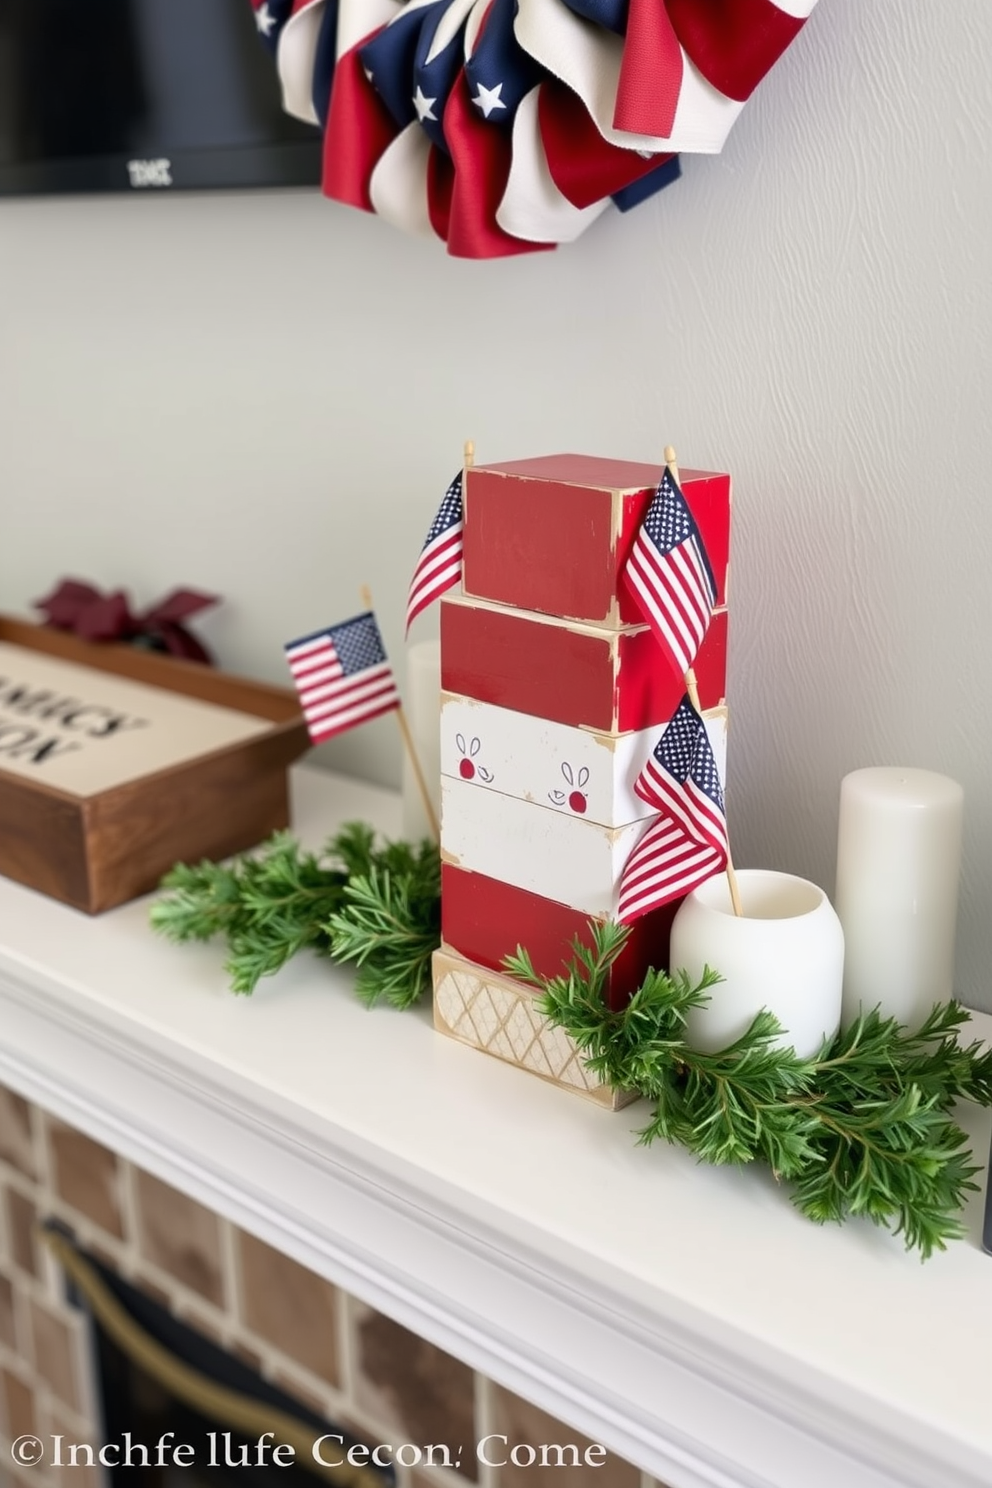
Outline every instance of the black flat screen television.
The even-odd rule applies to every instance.
[[[284,114],[274,60],[260,40],[249,0],[0,0],[0,195],[298,185],[316,185],[320,180],[321,131]]]

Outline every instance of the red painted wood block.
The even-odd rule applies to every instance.
[[[685,692],[684,683],[666,662],[652,633],[645,627],[616,630],[551,619],[460,596],[445,595],[441,602],[441,681],[443,690],[548,720],[609,733],[622,733],[663,724],[671,718]],[[715,614],[694,666],[702,709],[717,707],[724,700],[726,685],[727,614],[721,610]]]
[[[583,944],[591,945],[590,917],[563,904],[449,863],[442,863],[442,936],[445,944],[466,959],[493,970],[503,970],[503,958],[521,945],[530,953],[536,972],[550,977],[559,974],[570,959],[572,942],[577,936]],[[623,1007],[643,980],[648,967],[667,967],[670,926],[681,899],[647,914],[633,924],[623,952],[612,968],[606,994],[609,1007]]]
[[[620,575],[664,466],[578,455],[557,455],[468,469],[464,501],[464,593],[524,609],[612,627],[641,622],[642,613]],[[731,485],[729,474],[681,470],[681,488],[700,531],[718,588],[718,606],[726,605]]]

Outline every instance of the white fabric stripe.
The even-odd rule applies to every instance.
[[[697,853],[702,850],[698,844],[688,841],[683,833],[666,821],[654,825],[638,846],[625,867],[622,879],[622,892],[637,888],[645,878],[657,874],[665,864],[677,861],[688,852]]]
[[[714,805],[708,796],[691,781],[687,787],[697,805],[697,821],[702,818],[701,826],[708,822],[712,845],[720,851],[725,851],[727,844],[727,831],[725,817]]]
[[[317,42],[326,0],[312,0],[309,5],[289,17],[280,34],[277,46],[277,68],[282,90],[283,108],[287,113],[308,123],[318,124],[319,120],[312,99],[314,64]]]
[[[712,612],[712,602],[709,596],[709,583],[699,555],[699,549],[694,539],[690,539],[688,543],[681,543],[671,554],[672,562],[683,583],[687,604],[692,604],[692,608],[699,617],[699,622],[705,630]]]
[[[461,556],[451,561],[448,567],[431,576],[429,580],[419,584],[411,594],[408,605],[408,615],[421,608],[435,596],[459,579],[462,568]]]
[[[427,65],[433,61],[454,38],[475,4],[477,0],[452,0],[440,18],[426,58]]]
[[[389,662],[385,661],[359,673],[348,676],[341,674],[335,679],[308,687],[300,693],[301,701],[307,706],[326,698],[330,698],[340,695],[356,685],[356,681],[361,685],[378,681],[383,678],[389,678],[391,674]]]
[[[699,819],[677,791],[670,790],[663,793],[665,800],[665,812],[677,821],[681,822],[685,830],[692,840],[697,842],[704,838],[705,826],[700,824]]]
[[[674,890],[691,874],[697,873],[699,869],[712,865],[718,872],[719,856],[710,848],[684,844],[679,850],[670,852],[661,857],[653,865],[646,865],[639,874],[633,875],[629,884],[625,878],[622,886],[619,905],[621,909],[628,905],[657,895],[659,890],[666,892],[673,890],[669,897],[674,897]]]
[[[348,709],[353,705],[396,687],[394,680],[389,677],[378,677],[330,696],[316,698],[304,705],[304,713],[309,718],[323,718],[343,709]]]
[[[521,100],[513,123],[511,164],[506,188],[496,214],[497,222],[503,230],[524,241],[547,243],[573,242],[596,218],[612,206],[609,196],[583,209],[576,207],[559,191],[552,178],[540,132],[538,113],[539,88],[535,87]]]
[[[808,19],[817,0],[775,0],[776,8],[786,15],[803,20]]]
[[[336,38],[336,55],[339,59],[373,31],[386,24],[403,9],[402,0],[340,0]]]
[[[661,819],[652,826],[631,855],[622,878],[622,894],[626,895],[629,890],[641,890],[649,878],[653,881],[671,869],[672,865],[690,861],[696,863],[708,858],[718,860],[720,856],[711,844],[687,838],[683,832],[668,819]]]
[[[710,614],[716,605],[717,596],[715,573],[711,579],[707,563],[703,558],[699,540],[694,535],[687,544],[687,553],[691,555],[691,562],[698,579],[699,592]]]
[[[381,155],[372,172],[369,188],[372,205],[378,215],[400,229],[422,237],[436,238],[428,212],[427,175],[430,140],[418,123],[413,122],[400,132]]]
[[[297,659],[304,659],[314,653],[320,651],[333,652],[333,647],[326,633],[305,640],[293,643],[286,647],[286,657],[291,666]]]
[[[685,671],[696,653],[701,637],[687,612],[676,574],[657,565],[646,543],[632,550],[631,558],[636,572],[642,576],[646,594],[659,624],[669,633],[673,627],[680,634],[682,643],[676,650],[680,657],[689,658],[683,661],[681,670]]]
[[[459,523],[435,539],[430,548],[425,548],[418,563],[417,570],[418,577],[428,574],[432,568],[446,562],[452,550],[461,552],[463,545],[463,524]]]
[[[294,679],[301,693],[321,683],[327,682],[344,674],[339,661],[335,657],[332,661],[312,667],[292,668]]]
[[[656,576],[658,589],[662,589],[671,597],[674,606],[682,617],[688,632],[696,641],[697,648],[711,616],[711,608],[707,596],[707,588],[695,566],[695,551],[690,555],[682,544],[663,556],[659,555],[648,539],[641,537],[638,550],[647,572]]]
[[[390,710],[400,702],[397,695],[382,702],[378,700],[358,710],[353,710],[353,715],[345,715],[329,720],[310,729],[311,738],[314,743],[319,743],[339,733],[356,724]]]
[[[714,855],[711,862],[702,861],[690,871],[685,871],[651,891],[640,892],[634,897],[622,899],[617,912],[621,920],[627,922],[671,900],[686,894],[721,870],[718,859]]]
[[[721,94],[705,80],[683,50],[683,79],[671,134],[667,139],[617,130],[612,122],[617,93],[624,39],[572,12],[561,0],[520,0],[514,28],[522,48],[580,96],[602,137],[622,148],[653,153],[675,151],[718,153],[744,105]]]
[[[636,565],[630,562],[626,571],[630,580],[641,599],[647,614],[664,637],[679,670],[683,674],[691,664],[691,658],[684,648],[680,637],[672,630],[665,612],[661,610],[655,599],[653,590],[646,584]]]

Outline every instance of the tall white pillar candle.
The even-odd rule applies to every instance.
[[[962,786],[945,776],[924,770],[880,767],[856,770],[844,778],[841,785],[835,906],[845,934],[845,968],[842,1017],[845,1024],[876,1005],[915,1032],[935,1003],[952,997],[955,936],[963,812]]]
[[[436,816],[440,817],[440,641],[431,640],[414,643],[407,650],[404,701],[409,728]],[[415,841],[433,836],[411,762],[404,749],[402,783],[403,835],[406,840]]]

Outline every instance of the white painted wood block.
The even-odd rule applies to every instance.
[[[656,813],[634,792],[635,780],[664,730],[659,726],[618,735],[602,733],[549,720],[445,692],[441,701],[441,775],[607,827],[618,827],[650,818]],[[726,707],[712,709],[703,715],[721,779],[725,779],[727,714]]]
[[[617,891],[624,864],[638,841],[654,817],[613,828],[483,787],[474,782],[442,775],[441,859],[563,904],[591,916],[616,917]]]

